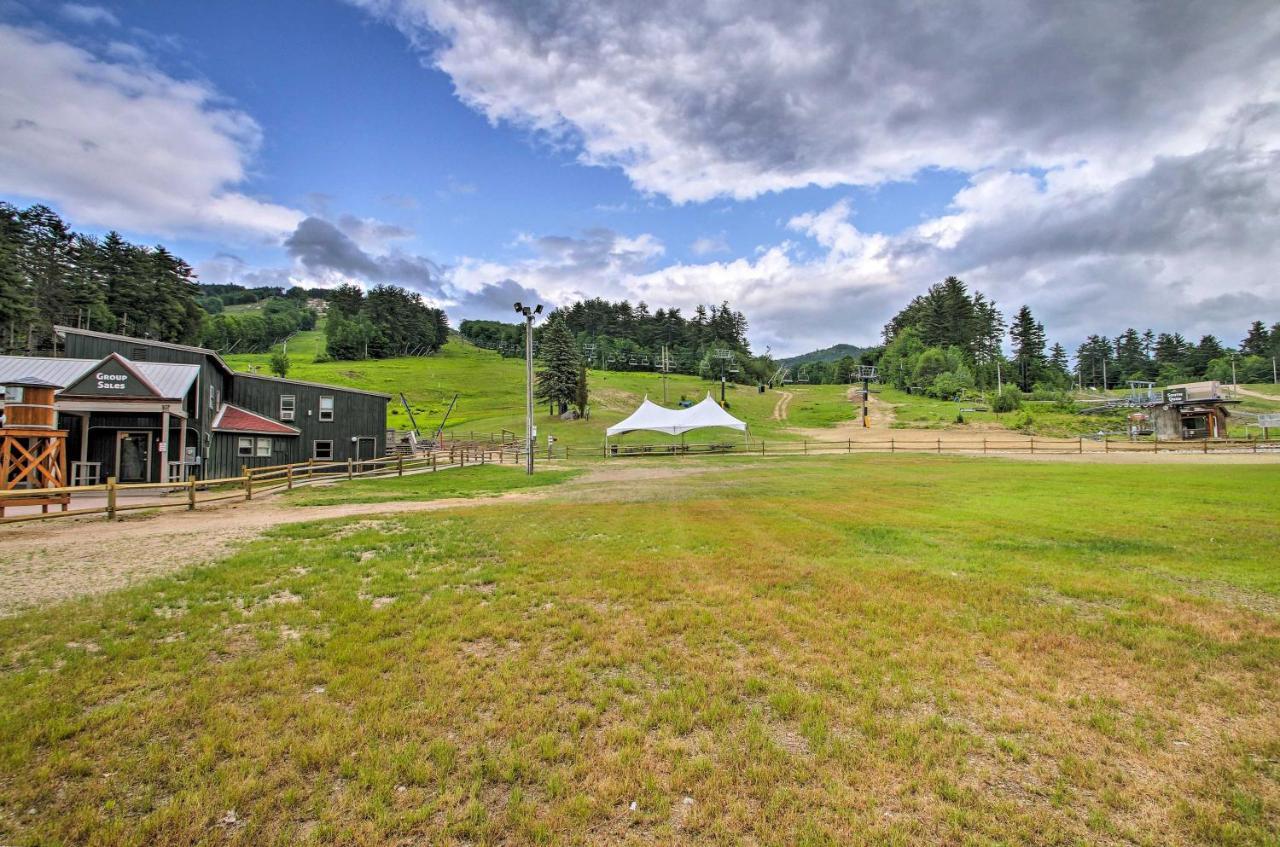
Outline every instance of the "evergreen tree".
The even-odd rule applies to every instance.
[[[1070,365],[1067,353],[1064,347],[1059,343],[1055,343],[1050,350],[1049,365],[1060,374],[1065,375],[1070,375]]]
[[[1266,356],[1270,354],[1271,348],[1271,335],[1262,321],[1255,320],[1251,325],[1247,334],[1240,346],[1240,354],[1247,356]]]
[[[1011,326],[1010,333],[1014,349],[1014,362],[1019,388],[1023,391],[1030,391],[1047,365],[1045,354],[1046,337],[1043,325],[1035,321],[1029,307],[1024,305],[1018,311]]]
[[[574,401],[578,394],[579,375],[582,368],[574,339],[561,315],[554,312],[542,330],[539,357],[542,367],[536,374],[535,394],[538,399],[552,403],[561,413]]]

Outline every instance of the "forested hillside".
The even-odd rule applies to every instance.
[[[99,238],[74,232],[53,210],[39,204],[22,210],[0,201],[0,350],[13,353],[33,353],[52,349],[53,325],[65,324],[103,331],[127,333],[171,342],[194,343],[199,340],[204,312],[198,305],[196,280],[191,266],[161,246],[147,247],[126,242],[116,231]]]
[[[272,287],[252,289],[232,284],[200,286],[192,267],[162,246],[132,245],[114,231],[100,238],[75,232],[53,210],[39,204],[22,210],[0,201],[0,352],[33,354],[54,349],[53,326],[64,325],[208,347],[223,353],[262,353],[297,332],[315,328],[320,307],[333,300],[340,306],[326,325],[328,358],[355,359],[421,355],[436,352],[448,337],[446,313],[426,305],[419,294],[394,286],[379,286],[366,293],[351,284],[334,290]]]
[[[660,370],[663,352],[666,347],[670,372],[718,376],[723,368],[730,379],[759,380],[769,377],[771,361],[752,355],[746,336],[748,322],[742,312],[733,310],[726,301],[718,306],[697,306],[691,318],[684,316],[679,308],[660,308],[651,312],[647,303],[614,302],[593,298],[556,309],[548,319],[561,318],[573,337],[584,360],[593,368],[613,370]],[[463,321],[459,330],[468,341],[507,356],[522,356],[524,348],[523,325],[491,321]],[[535,345],[540,344],[543,330],[539,326],[535,331]]]

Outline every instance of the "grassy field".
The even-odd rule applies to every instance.
[[[408,844],[1003,844],[1275,845],[1280,819],[1280,472],[1273,466],[1114,466],[917,457],[858,456],[618,465],[545,489],[542,500],[284,526],[223,562],[102,596],[0,619],[0,844]]]
[[[388,426],[408,430],[409,419],[396,395],[404,391],[421,430],[432,433],[442,418],[455,392],[460,393],[458,404],[449,420],[449,431],[456,434],[524,432],[524,360],[502,358],[498,354],[454,339],[435,356],[369,361],[314,363],[323,342],[322,332],[299,333],[289,344],[292,378],[351,386],[390,394],[395,398],[388,408]],[[550,415],[546,406],[535,407],[541,445],[549,433],[562,445],[599,447],[606,428],[629,415],[646,395],[659,404],[664,396],[661,374],[643,372],[590,371],[589,378],[592,411],[591,420],[564,422]],[[844,386],[793,386],[792,421],[794,425],[813,426],[850,418],[856,413]],[[797,438],[770,417],[779,397],[777,392],[758,393],[755,386],[729,386],[725,393],[733,414],[748,423],[753,438],[784,439]],[[696,402],[712,391],[719,398],[719,383],[684,375],[668,377],[667,404],[674,407],[682,396]],[[268,354],[227,355],[231,367],[268,373]],[[688,441],[708,441],[739,437],[730,430],[689,434]],[[663,436],[637,434],[625,437],[641,443],[661,441]]]
[[[959,403],[910,394],[888,387],[880,387],[878,396],[882,401],[895,405],[895,428],[948,428],[958,426],[957,416],[963,416],[964,426],[1009,428],[1030,434],[1054,437],[1070,437],[1093,434],[1099,431],[1123,431],[1125,427],[1125,413],[1083,415],[1058,409],[1053,402],[1025,400],[1018,411],[1000,414],[990,411],[989,404],[971,402]],[[980,406],[987,411],[972,411]]]
[[[497,495],[513,491],[558,484],[574,477],[580,472],[575,469],[549,469],[544,465],[538,467],[535,475],[527,476],[522,465],[500,465],[489,464],[471,466],[439,473],[425,473],[385,480],[359,480],[328,485],[302,487],[286,493],[285,499],[293,505],[310,506],[344,503],[373,503],[403,501],[416,501]]]

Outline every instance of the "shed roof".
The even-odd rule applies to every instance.
[[[0,356],[0,385],[22,378],[34,378],[61,389],[76,382],[90,370],[105,360],[38,357]],[[135,362],[125,359],[128,364],[146,379],[164,399],[182,399],[200,372],[198,365],[151,362]]]
[[[222,403],[212,424],[212,429],[217,432],[296,436],[300,434],[300,430],[265,416],[231,404]]]

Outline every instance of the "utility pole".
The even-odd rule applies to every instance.
[[[514,304],[515,311],[523,316],[526,322],[526,435],[525,439],[526,459],[526,473],[531,476],[534,472],[534,456],[535,440],[533,418],[533,349],[532,328],[535,317],[541,313],[543,308],[540,303],[533,307],[524,306],[518,302]]]
[[[1102,362],[1103,384],[1103,389],[1104,395],[1107,390],[1108,386],[1108,380],[1106,366],[1106,356],[1104,355]]]
[[[1236,372],[1236,362],[1237,354],[1233,352],[1231,355],[1232,373],[1232,389],[1233,387],[1232,395],[1234,398],[1238,393],[1238,384]]]
[[[1280,384],[1280,380],[1277,379],[1277,357],[1273,356],[1272,363],[1273,361],[1273,384]]]
[[[996,360],[997,368],[997,380],[998,388],[997,392],[998,396],[1003,394],[1002,381],[1001,362],[998,356]]]

